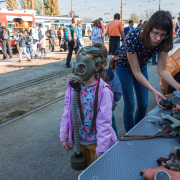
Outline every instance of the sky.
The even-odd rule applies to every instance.
[[[72,0],[72,7],[75,14],[81,16],[82,18],[85,17],[89,18],[93,20],[94,20],[100,17],[104,20],[112,20],[115,13],[120,13],[121,1],[122,0]],[[171,12],[174,17],[177,17],[178,12],[180,12],[180,0],[123,0],[123,19],[129,19],[131,14],[134,13],[138,15],[140,19],[144,17],[142,16],[147,12],[157,11],[159,8],[159,2],[161,10],[167,10]],[[59,8],[61,13],[61,15],[68,15],[71,9],[71,0],[58,0],[59,4]],[[6,8],[5,3],[1,3],[0,6]]]

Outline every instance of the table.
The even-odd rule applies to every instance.
[[[171,109],[168,109],[164,110],[160,108],[157,106],[156,107],[152,109],[152,110],[148,112],[148,115],[154,117],[161,119],[161,114],[163,114],[170,115],[171,113]]]
[[[78,179],[81,180],[139,180],[140,178],[139,172],[145,168],[153,168],[158,166],[156,160],[161,157],[167,157],[174,146],[179,146],[178,137],[174,138],[157,138],[145,140],[129,141],[119,141],[90,166],[84,171],[79,175]],[[157,124],[149,123],[146,120],[159,121],[159,118],[150,116],[147,116],[139,122],[134,128],[126,134],[133,135],[152,135],[156,134],[161,127]],[[156,115],[160,114],[160,111],[157,111],[157,107],[153,109],[155,110],[150,113],[152,116],[154,111]],[[164,114],[166,114],[166,110],[163,110]]]

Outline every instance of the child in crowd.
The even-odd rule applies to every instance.
[[[24,34],[27,40],[26,45],[26,51],[28,55],[30,52],[31,58],[32,60],[33,58],[33,56],[31,47],[33,42],[32,41],[32,37],[28,35],[27,31],[24,31]]]
[[[111,70],[107,69],[106,70],[106,71],[108,75],[109,80],[109,84],[111,87],[111,89],[114,95],[114,98],[112,107],[112,111],[114,111],[117,105],[116,101],[117,102],[118,102],[123,94],[120,81],[119,78],[116,73]],[[105,60],[107,61],[102,64],[104,68],[107,65],[108,61],[108,54],[107,49],[104,44],[100,43],[94,43],[92,46],[99,48],[103,54],[103,56],[107,59]],[[115,117],[113,113],[112,116],[112,126],[114,130],[116,133],[117,137],[118,137],[118,133],[117,128],[115,122]]]
[[[40,42],[37,43],[40,44],[41,50],[41,56],[43,56],[43,52],[44,52],[44,56],[46,56],[46,41],[43,34],[42,36],[41,34],[41,38]]]
[[[27,58],[27,61],[30,62],[31,60],[29,55],[27,54],[26,49],[26,44],[27,40],[25,36],[22,34],[24,34],[23,30],[20,30],[19,35],[20,36],[18,40],[17,40],[19,43],[19,62],[18,60],[19,64],[22,60],[22,53],[24,52]]]
[[[88,166],[110,148],[114,144],[118,141],[115,133],[112,127],[112,110],[113,94],[110,87],[107,83],[108,78],[106,72],[102,66],[102,61],[105,62],[103,55],[99,48],[92,47],[88,47],[82,48],[76,57],[76,62],[78,58],[79,59],[85,59],[81,65],[78,60],[78,65],[75,72],[82,72],[83,67],[85,67],[83,63],[87,63],[86,68],[86,73],[89,72],[88,63],[92,63],[92,65],[95,69],[90,68],[91,72],[88,79],[81,82],[83,82],[80,86],[80,93],[78,103],[78,108],[77,112],[79,124],[79,128],[80,148],[81,152],[87,156],[87,164]],[[68,84],[72,79],[67,79],[68,87],[65,98],[65,104],[64,113],[62,117],[61,125],[60,130],[60,141],[62,141],[62,148],[68,151],[68,150],[72,149],[74,136],[73,135],[73,128],[72,105],[74,89]],[[67,144],[69,139],[70,145]],[[85,73],[81,78],[85,77]],[[82,107],[81,110],[79,107]],[[94,108],[97,107],[97,109]]]

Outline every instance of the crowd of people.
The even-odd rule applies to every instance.
[[[92,32],[91,31],[92,46],[81,48],[76,57],[76,63],[74,76],[68,80],[68,87],[65,98],[65,104],[64,113],[62,117],[60,129],[60,141],[62,141],[62,147],[67,151],[73,148],[74,140],[76,141],[75,146],[78,145],[73,133],[75,130],[73,124],[73,119],[77,116],[79,125],[78,130],[78,137],[80,144],[80,149],[82,153],[86,154],[88,166],[110,148],[118,140],[118,131],[115,122],[115,118],[113,114],[116,104],[123,95],[124,106],[123,115],[124,125],[126,132],[130,131],[133,127],[145,117],[148,105],[148,96],[149,90],[153,95],[155,101],[159,107],[165,109],[159,103],[161,99],[167,99],[151,85],[148,80],[147,63],[155,54],[159,53],[158,64],[158,74],[173,87],[177,90],[180,90],[180,85],[171,75],[166,68],[167,55],[173,46],[172,34],[173,36],[173,27],[172,18],[169,12],[161,10],[154,13],[147,22],[140,22],[137,28],[133,28],[134,21],[129,21],[129,27],[124,29],[118,13],[114,15],[114,20],[108,25],[106,33],[110,36],[109,43],[109,53],[111,57],[110,67],[106,70],[104,68],[108,62],[108,52],[103,42],[103,30],[99,20],[94,21]],[[74,109],[72,109],[74,101],[74,94],[77,89],[79,93],[77,103],[75,105],[77,109],[77,113],[73,114]],[[77,30],[73,30],[73,41],[70,48],[76,47],[75,35]],[[135,100],[137,107],[135,112]],[[122,44],[120,47],[120,40],[122,40]],[[134,89],[135,93],[136,99],[134,96]]]

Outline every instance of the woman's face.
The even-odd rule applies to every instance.
[[[166,31],[158,30],[160,29],[153,28],[151,32],[150,33],[150,39],[152,46],[158,46],[162,41],[163,40],[167,38],[168,36]]]

